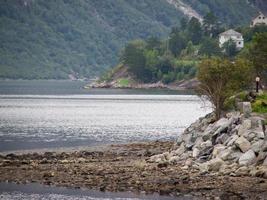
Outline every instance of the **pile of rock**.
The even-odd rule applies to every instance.
[[[251,115],[251,108],[249,103],[243,103],[243,112],[234,112],[230,113],[216,122],[214,113],[210,114],[205,117],[198,120],[185,130],[183,134],[178,138],[177,143],[178,148],[169,152],[153,156],[148,160],[151,162],[174,164],[181,164],[185,169],[191,167],[205,173],[209,171],[216,172],[225,175],[230,175],[234,176],[247,175],[259,176],[267,178],[267,131],[265,127],[265,119],[257,115]]]

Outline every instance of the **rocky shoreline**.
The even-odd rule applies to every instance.
[[[164,152],[171,152],[176,149],[172,142],[159,142],[140,143],[133,144],[113,145],[102,151],[51,152],[22,154],[20,155],[14,154],[0,155],[0,182],[13,182],[21,184],[36,182],[47,185],[62,186],[66,187],[95,189],[102,191],[120,192],[125,191],[139,192],[147,194],[158,193],[161,195],[179,196],[188,195],[194,199],[264,199],[267,194],[267,179],[260,177],[254,177],[244,174],[235,175],[231,174],[217,174],[213,172],[205,172],[193,167],[186,168],[183,164],[168,162],[150,162],[153,156],[160,155]]]
[[[190,79],[192,80],[185,80],[175,83],[165,84],[161,82],[153,83],[138,83],[134,81],[131,84],[127,85],[121,85],[118,81],[118,80],[111,81],[95,82],[85,86],[84,88],[88,89],[93,88],[103,88],[122,89],[159,89],[178,90],[191,90],[197,87],[198,83],[199,82],[195,79]]]

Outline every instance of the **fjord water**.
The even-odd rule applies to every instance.
[[[186,95],[186,92],[181,93],[172,91],[160,90],[133,90],[83,89],[84,82],[62,81],[0,81],[0,151],[21,150],[26,149],[49,148],[87,146],[93,146],[105,144],[135,142],[157,140],[174,140],[184,129],[187,126],[199,117],[204,115],[210,110],[204,107],[203,103],[196,95]]]

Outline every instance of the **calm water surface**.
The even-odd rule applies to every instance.
[[[188,91],[182,92],[178,92],[163,90],[115,90],[99,89],[87,90],[83,89],[85,82],[55,81],[0,81],[0,152],[16,150],[30,149],[85,146],[92,146],[102,144],[120,143],[155,140],[174,140],[184,129],[187,126],[199,117],[204,115],[209,111],[198,98]],[[57,199],[72,200],[80,199],[89,200],[104,200],[115,199],[120,200],[125,199],[129,200],[142,199],[163,199],[170,200],[175,198],[170,197],[154,196],[143,196],[131,194],[103,193],[92,191],[75,190],[60,188],[50,188],[40,185],[18,185],[7,183],[0,183],[0,199],[6,200],[8,199],[19,200],[23,199],[40,200],[46,199],[51,200]],[[189,197],[182,197],[179,199],[192,199]]]
[[[122,143],[155,140],[174,140],[184,129],[187,126],[199,117],[205,115],[209,110],[203,108],[203,104],[197,96],[192,95],[178,94],[172,91],[156,90],[152,91],[146,90],[110,90],[102,89],[87,90],[81,89],[85,82],[55,81],[0,81],[0,151],[45,148],[85,146],[90,146],[115,143]]]

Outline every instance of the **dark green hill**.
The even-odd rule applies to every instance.
[[[150,36],[165,37],[169,32],[171,27],[179,24],[180,19],[184,16],[182,12],[178,10],[172,5],[165,0],[0,0],[0,78],[27,78],[31,79],[46,78],[68,78],[69,73],[78,77],[91,77],[97,75],[103,71],[108,67],[115,64],[117,61],[119,50],[127,41],[138,38],[146,38]],[[238,4],[228,4],[232,1],[235,2],[236,0],[221,0],[215,2],[224,2],[224,6],[220,8],[214,4],[214,0],[202,0],[196,1],[193,0],[183,1],[189,4],[203,15],[207,11],[214,11],[216,15],[225,17],[220,19],[229,24],[229,21],[234,24],[248,24],[250,18],[257,12],[252,6],[246,3]],[[228,17],[228,11],[229,7],[227,5],[231,6],[231,13]]]

